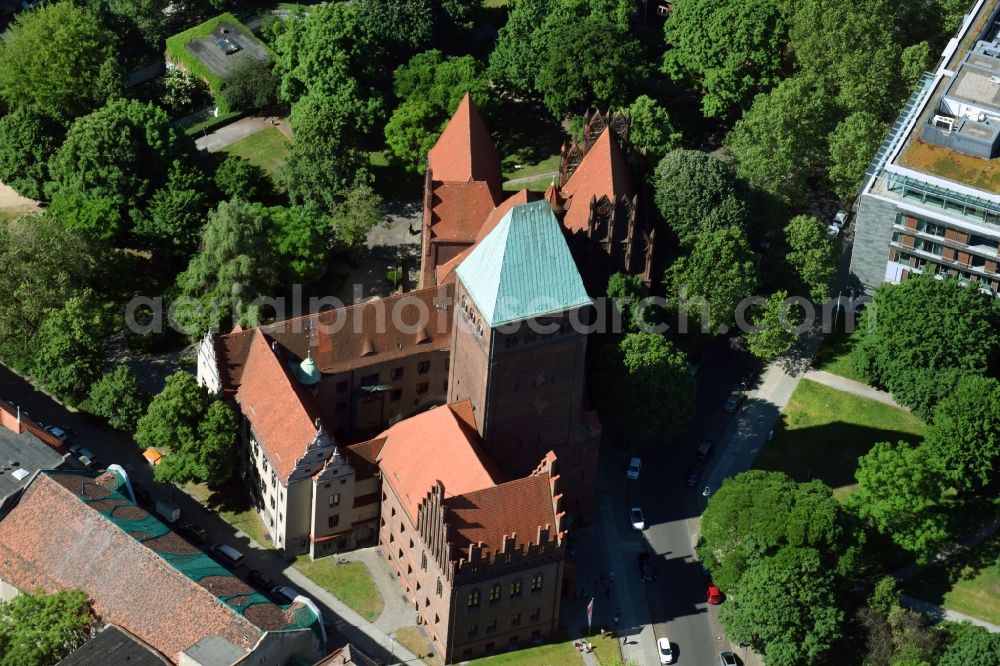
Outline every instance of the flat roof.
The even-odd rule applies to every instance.
[[[40,470],[58,468],[64,461],[64,457],[40,439],[27,431],[17,434],[0,425],[0,498],[6,497],[26,486],[32,474]],[[19,470],[24,470],[27,474],[14,474]]]

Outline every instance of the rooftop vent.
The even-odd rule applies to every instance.
[[[996,84],[1000,84],[1000,76],[991,76],[989,79],[990,83]]]
[[[12,473],[12,476],[19,481],[23,480],[25,478],[29,475],[29,472],[23,468],[19,468]]]

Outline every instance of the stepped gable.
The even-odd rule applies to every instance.
[[[615,206],[623,195],[630,198],[635,194],[629,168],[625,155],[614,138],[610,127],[605,127],[595,142],[558,193],[566,200],[564,205],[566,212],[562,224],[572,233],[587,231],[589,222],[591,201],[600,202],[603,197]]]

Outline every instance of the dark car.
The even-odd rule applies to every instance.
[[[259,587],[266,590],[270,590],[276,587],[276,582],[270,576],[258,569],[252,569],[248,575],[248,579],[253,583]]]
[[[139,484],[131,481],[131,486],[137,503],[141,504],[150,502],[151,497],[149,491]]]
[[[198,543],[206,543],[208,535],[206,530],[200,526],[188,521],[183,521],[176,524],[175,530],[181,534]]]
[[[698,447],[696,455],[699,460],[706,460],[714,454],[716,443],[710,440],[703,440]]]
[[[720,658],[721,666],[738,666],[738,662],[734,653],[728,651],[720,653]]]
[[[646,552],[640,552],[637,557],[641,578],[645,582],[650,582],[655,581],[655,573],[651,556]]]
[[[745,398],[744,390],[740,389],[734,389],[728,397],[723,407],[723,411],[729,414],[735,413]]]
[[[697,485],[700,479],[705,467],[703,463],[697,463],[692,465],[688,472],[687,479],[687,485],[692,487]]]

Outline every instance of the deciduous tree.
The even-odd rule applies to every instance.
[[[135,232],[157,255],[172,258],[187,257],[196,249],[200,233],[212,203],[209,193],[209,186],[199,168],[191,167],[180,161],[175,161],[170,168],[165,186],[155,192],[150,200],[146,211],[136,224]]]
[[[827,174],[836,194],[842,199],[848,199],[857,193],[863,175],[884,137],[888,128],[878,117],[868,111],[858,111],[849,115],[840,122],[829,137],[829,158],[830,164]]]
[[[381,0],[357,0],[354,3],[359,23],[364,26],[364,31],[371,34],[381,43],[388,45],[390,49],[396,52],[410,52],[427,46],[433,37],[435,24],[435,14],[432,0],[398,0],[394,2],[385,2]]]
[[[58,662],[86,641],[96,621],[86,594],[80,590],[66,590],[47,595],[40,590],[34,593],[23,593],[6,602],[0,603],[0,666],[44,666]]]
[[[11,187],[19,194],[30,199],[41,200],[45,198],[44,185],[49,179],[48,161],[58,148],[64,134],[62,127],[46,115],[27,107],[21,107],[0,119],[0,181]]]
[[[964,666],[972,663],[978,666],[1000,666],[1000,634],[989,633],[986,629],[967,622],[948,627],[948,633],[952,635],[952,640],[946,647],[936,666]]]
[[[370,186],[362,185],[349,190],[343,200],[335,208],[329,219],[335,245],[342,250],[351,250],[359,248],[366,240],[370,231],[378,225],[386,222],[382,199]]]
[[[34,11],[18,13],[0,45],[0,96],[13,108],[28,107],[66,121],[104,104],[108,98],[108,79],[120,73],[113,34],[101,27],[96,15],[67,0],[43,6]]]
[[[59,398],[75,404],[88,395],[91,386],[99,377],[105,360],[102,342],[102,323],[100,314],[90,305],[85,297],[72,296],[59,309],[48,309],[32,345],[32,376],[38,385]]]
[[[788,246],[787,262],[798,277],[802,284],[804,293],[817,302],[825,300],[829,294],[829,286],[836,273],[836,265],[837,251],[824,226],[819,220],[810,216],[800,215],[793,218],[785,228],[785,239]]]
[[[269,196],[273,190],[273,185],[267,173],[263,169],[244,158],[236,155],[228,155],[216,169],[214,181],[216,186],[225,198],[239,198],[249,201],[256,201]]]
[[[747,209],[742,200],[741,189],[731,168],[715,156],[700,151],[679,149],[669,152],[657,165],[653,179],[655,202],[665,222],[685,245],[693,244],[703,231],[713,231],[732,226],[745,228],[747,219]]]
[[[789,296],[787,291],[778,291],[768,297],[766,301],[758,310],[752,320],[755,330],[746,335],[749,349],[753,355],[768,363],[789,350],[798,338],[795,328],[800,324],[797,310],[788,300]]]
[[[111,427],[129,433],[134,433],[139,420],[146,412],[151,398],[139,385],[132,371],[125,365],[118,365],[113,371],[105,374],[91,386],[89,397],[90,409],[96,414],[106,419]]]
[[[649,296],[639,276],[620,273],[615,273],[610,277],[607,288],[607,297],[616,310],[621,314],[624,330],[635,333],[641,331],[643,327],[653,324],[654,311],[645,299]]]
[[[927,432],[924,445],[941,461],[945,477],[950,484],[962,492],[973,493],[985,490],[1000,474],[1000,382],[991,377],[970,375],[961,378],[952,392],[944,396],[934,409],[934,419]]]
[[[674,79],[691,82],[702,94],[702,112],[709,117],[722,117],[746,107],[756,93],[768,90],[784,77],[787,36],[787,22],[777,0],[742,0],[735,2],[714,2],[710,0],[677,0],[663,30],[668,47],[664,54],[663,71]]]
[[[631,121],[630,126],[629,139],[633,146],[641,150],[645,150],[648,158],[653,163],[657,163],[670,151],[678,148],[682,139],[682,135],[675,127],[666,109],[649,96],[641,94],[627,109]]]
[[[248,57],[238,62],[227,74],[223,80],[220,92],[222,99],[230,110],[249,111],[264,108],[274,102],[278,84],[278,80],[273,71],[273,63],[269,60],[264,60]]]

